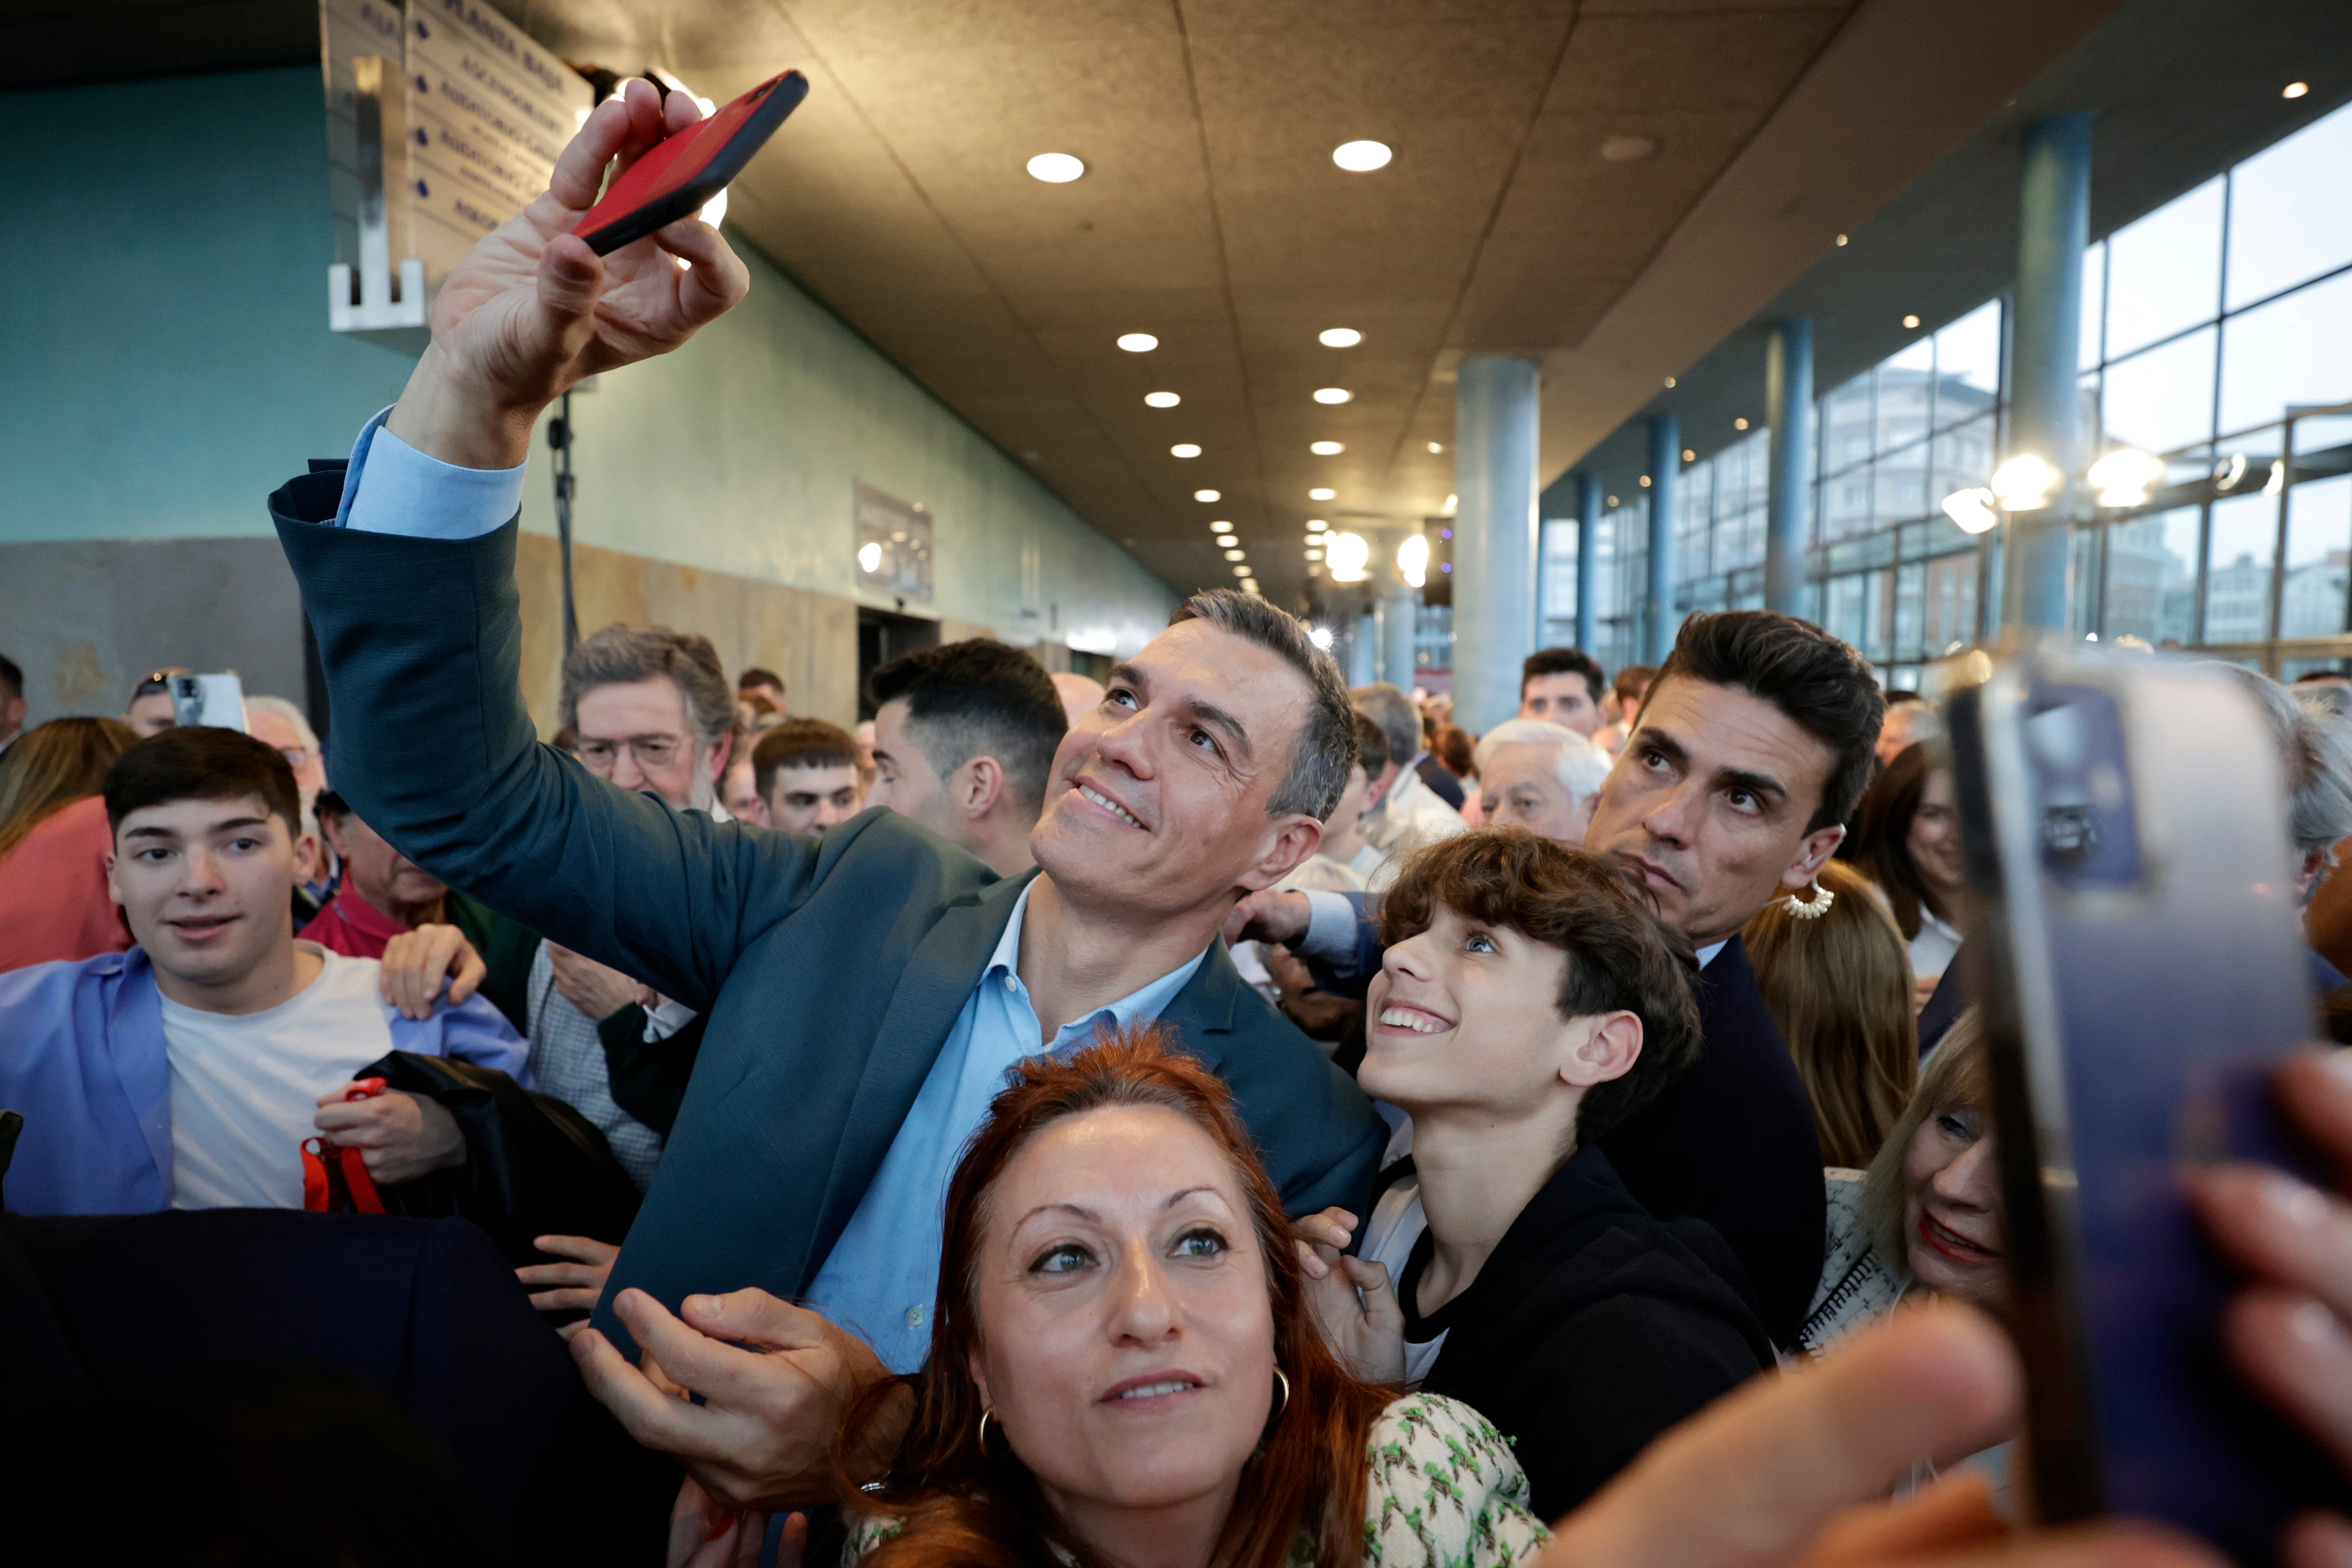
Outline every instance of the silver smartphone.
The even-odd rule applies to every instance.
[[[247,731],[240,678],[233,671],[214,673],[176,675],[170,678],[175,722],[182,727],[209,726],[226,728],[244,731]]]
[[[2270,1071],[2314,1036],[2313,968],[2297,921],[2279,743],[2249,694],[2223,669],[2057,643],[1963,657],[1948,706],[1955,783],[1979,921],[1969,941],[1986,1029],[2016,1299],[2012,1322],[2027,1368],[2029,1431],[2021,1463],[2035,1513],[2053,1522],[2113,1512],[2163,1519],[2211,1540],[2243,1563],[2273,1562],[2278,1528],[2299,1507],[2342,1500],[2346,1487],[2296,1432],[2247,1393],[2221,1360],[2215,1324],[2232,1283],[2198,1236],[2179,1177],[2184,1169],[2221,1159],[2296,1163],[2270,1107]]]

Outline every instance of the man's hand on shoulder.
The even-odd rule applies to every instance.
[[[635,1339],[650,1369],[630,1363],[605,1337],[591,1329],[573,1335],[570,1349],[592,1393],[613,1411],[637,1442],[677,1458],[712,1500],[724,1508],[772,1511],[835,1502],[830,1455],[832,1441],[852,1400],[889,1375],[870,1347],[821,1316],[755,1289],[687,1298],[676,1316],[641,1290],[628,1289],[614,1299],[613,1309]],[[887,1468],[887,1455],[871,1456],[877,1477]]]
[[[1234,905],[1225,922],[1223,933],[1228,942],[1254,940],[1265,942],[1295,945],[1307,931],[1312,909],[1307,896],[1302,892],[1264,890],[1246,895]]]
[[[656,998],[650,989],[618,971],[581,955],[549,940],[545,944],[550,956],[553,982],[558,991],[592,1021],[601,1022],[633,1003],[650,1008]]]
[[[487,974],[486,963],[457,926],[428,922],[391,938],[380,961],[379,989],[383,999],[410,1019],[419,1020],[431,1016],[446,980],[448,1005],[458,1006],[473,995]]]
[[[615,159],[624,169],[664,137],[689,126],[699,113],[689,94],[672,92],[666,106],[651,83],[634,79],[595,110],[560,157],[548,191],[475,247],[442,286],[432,311],[432,339],[390,418],[393,432],[427,456],[459,467],[509,468],[526,458],[538,412],[580,379],[673,350],[745,296],[749,272],[714,228],[689,217],[599,258],[572,230],[594,202]]]
[[[467,1156],[463,1136],[452,1114],[435,1101],[395,1089],[356,1102],[344,1100],[342,1089],[320,1097],[315,1124],[320,1135],[339,1144],[359,1148],[370,1176],[380,1185],[397,1185],[437,1170],[464,1164]]]

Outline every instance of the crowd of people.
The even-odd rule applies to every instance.
[[[542,743],[518,685],[514,500],[533,414],[568,379],[675,344],[740,295],[740,264],[698,223],[602,259],[556,237],[610,159],[685,112],[635,84],[589,119],[555,188],[479,256],[472,313],[436,319],[434,350],[344,464],[318,464],[270,498],[333,700],[332,754],[296,703],[247,696],[243,730],[175,723],[169,668],[129,692],[122,717],[63,717],[17,733],[26,710],[17,667],[0,659],[0,1105],[25,1121],[0,1191],[13,1217],[324,1210],[334,1243],[403,1221],[460,1224],[498,1260],[467,1285],[482,1321],[535,1307],[514,1358],[558,1341],[638,1461],[601,1471],[562,1538],[580,1562],[665,1538],[673,1568],[835,1553],[873,1565],[1901,1563],[1993,1547],[2012,1563],[2207,1561],[2193,1544],[2116,1525],[2089,1540],[2012,1532],[2018,1373],[1995,1325],[2011,1307],[1983,1030],[1967,995],[1970,923],[1950,769],[1933,708],[1879,678],[1852,647],[1787,616],[1758,610],[1693,615],[1656,668],[1547,647],[1528,658],[1518,710],[1472,736],[1441,695],[1349,688],[1303,622],[1260,598],[1215,589],[1187,599],[1107,680],[1049,673],[1028,652],[983,637],[908,653],[873,671],[856,729],[790,710],[784,684],[688,631],[614,625],[564,656],[551,742]],[[2342,1205],[2278,1173],[2194,1178],[2216,1249],[2253,1277],[2230,1323],[2235,1365],[2349,1463],[2342,1369],[2352,1271]],[[2320,912],[2352,836],[2352,683],[2235,673],[2270,718],[2315,986],[2344,987]],[[2352,1156],[2352,1079],[2315,1055],[2286,1072],[2281,1101],[2323,1151]],[[2343,1561],[2352,1522],[2305,1519],[2287,1545],[2298,1563]],[[540,1500],[507,1473],[476,1472],[502,1530]],[[0,1296],[39,1268],[29,1234],[0,1226]],[[297,1265],[330,1229],[273,1228]]]

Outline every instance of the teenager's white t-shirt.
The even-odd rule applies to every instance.
[[[205,1012],[162,998],[163,1024],[170,1075],[174,1208],[267,1207],[299,1209],[303,1204],[300,1145],[316,1132],[317,1100],[394,1048],[390,1027],[378,991],[379,963],[299,943],[324,959],[323,970],[309,985],[278,1007],[240,1016]]]

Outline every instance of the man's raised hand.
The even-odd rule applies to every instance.
[[[631,78],[621,91],[597,107],[558,160],[549,190],[478,245],[443,283],[432,311],[432,339],[388,422],[394,435],[430,456],[462,468],[509,468],[524,460],[537,414],[583,377],[673,350],[745,296],[749,272],[714,228],[689,217],[599,258],[572,230],[598,196],[609,164],[627,165],[665,136],[688,127],[699,115],[690,94],[671,92],[666,106],[651,82]]]

